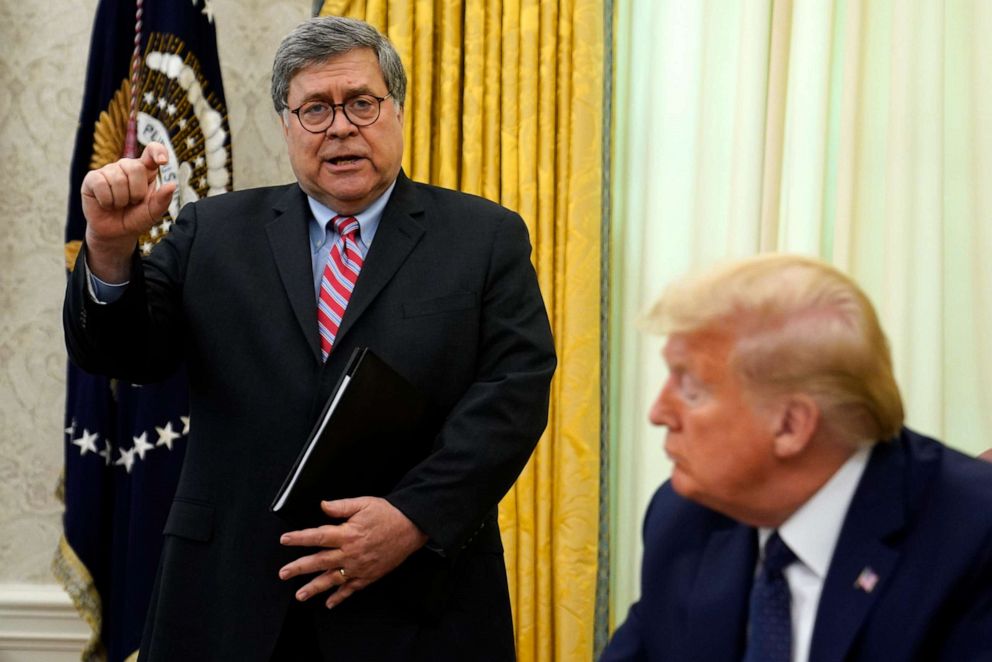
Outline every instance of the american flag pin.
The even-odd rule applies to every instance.
[[[867,593],[871,593],[873,591],[879,580],[879,575],[870,567],[865,567],[859,574],[854,583],[854,587]]]

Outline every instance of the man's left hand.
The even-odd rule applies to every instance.
[[[337,606],[355,592],[364,588],[394,569],[410,555],[426,543],[428,537],[400,511],[384,499],[375,496],[321,502],[324,513],[333,518],[345,519],[344,523],[284,533],[280,539],[281,544],[288,546],[323,547],[322,551],[302,557],[283,567],[278,574],[283,581],[302,574],[321,573],[296,592],[296,598],[302,601],[337,586],[337,590],[332,593],[325,603],[328,608]]]

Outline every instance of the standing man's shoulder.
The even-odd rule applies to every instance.
[[[304,219],[309,218],[310,213],[305,195],[296,182],[288,184],[242,189],[200,199],[184,206],[177,219],[177,227],[188,234],[194,234],[202,240],[230,243],[236,238],[243,240],[263,236],[270,222],[281,217]],[[282,226],[284,231],[297,225],[290,224]]]
[[[218,212],[227,212],[233,209],[241,209],[258,211],[283,209],[288,205],[299,204],[306,199],[297,182],[287,184],[249,188],[224,193],[199,199],[193,203],[191,208],[196,210],[198,216]]]
[[[518,213],[486,198],[477,195],[406,179],[411,192],[433,219],[458,225],[473,225],[478,229],[490,227],[509,222],[523,225],[523,221]]]

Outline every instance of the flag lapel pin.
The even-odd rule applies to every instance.
[[[869,593],[873,591],[879,580],[879,576],[870,566],[866,566],[857,577],[854,583],[854,588]]]

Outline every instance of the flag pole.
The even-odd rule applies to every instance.
[[[137,105],[139,86],[140,61],[141,57],[140,50],[143,7],[143,0],[136,0],[134,46],[130,66],[131,87],[130,92],[130,105],[123,157],[135,158],[138,156],[137,141]]]

